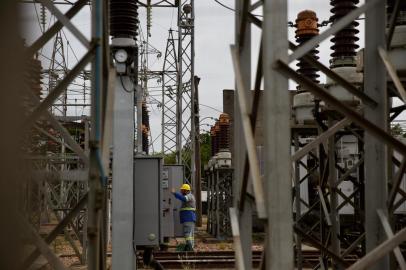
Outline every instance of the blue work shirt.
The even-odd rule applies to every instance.
[[[185,195],[181,195],[183,194],[176,192],[175,191],[174,196],[182,202],[182,206],[180,210],[180,223],[191,222],[196,222],[196,215],[195,211],[196,203],[193,194],[189,193]]]

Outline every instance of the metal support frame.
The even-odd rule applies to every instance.
[[[235,30],[236,28],[234,51],[232,51],[233,63],[234,72],[239,71],[238,77],[240,90],[234,97],[234,120],[233,124],[234,154],[232,162],[235,169],[234,174],[234,178],[233,195],[234,193],[233,203],[236,215],[236,222],[231,221],[233,232],[237,229],[241,232],[238,236],[238,242],[235,242],[236,250],[242,252],[242,254],[236,252],[236,256],[243,255],[239,260],[240,264],[238,269],[250,269],[252,258],[251,246],[252,242],[252,221],[253,203],[249,200],[245,198],[249,180],[248,175],[251,172],[246,168],[244,172],[243,169],[248,166],[249,160],[246,158],[248,145],[239,143],[244,140],[243,132],[242,115],[240,108],[240,104],[248,105],[249,95],[248,91],[251,86],[251,64],[251,47],[251,28],[244,16],[244,1],[236,0],[235,3],[236,14],[235,19]],[[245,134],[249,135],[253,133],[252,128],[250,131],[245,120]],[[245,116],[249,112],[250,108],[246,107]],[[257,176],[256,181],[260,180]],[[236,79],[236,87],[238,87]]]
[[[405,162],[394,162],[399,169],[391,186],[391,191],[387,200],[387,189],[388,173],[386,147],[391,147],[402,156],[406,154],[406,148],[403,143],[389,134],[387,121],[389,118],[388,101],[386,86],[385,66],[394,83],[399,97],[404,97],[404,87],[395,70],[388,59],[384,44],[392,39],[394,28],[395,18],[398,12],[396,8],[389,24],[389,36],[385,38],[386,25],[384,20],[377,18],[385,18],[385,0],[370,0],[345,16],[323,33],[299,47],[289,43],[289,48],[295,52],[287,57],[286,16],[287,10],[284,1],[270,0],[264,1],[263,22],[249,13],[262,5],[262,0],[251,6],[250,1],[236,1],[236,15],[238,23],[236,29],[237,44],[242,52],[249,37],[246,33],[245,24],[251,23],[264,29],[260,60],[264,61],[265,98],[267,113],[265,129],[273,127],[266,135],[268,141],[266,152],[270,154],[266,162],[266,168],[272,176],[266,183],[282,178],[291,179],[281,175],[290,175],[289,161],[281,161],[281,153],[290,151],[290,134],[288,128],[278,121],[283,118],[288,124],[290,113],[290,105],[287,97],[287,78],[292,78],[338,113],[331,115],[330,128],[326,130],[323,126],[317,138],[313,133],[314,141],[304,145],[297,144],[298,137],[294,138],[295,151],[291,159],[295,164],[295,185],[275,193],[266,193],[272,202],[265,205],[268,210],[269,227],[274,237],[266,240],[267,244],[265,260],[269,258],[271,262],[266,269],[293,269],[291,247],[282,254],[283,245],[277,245],[272,248],[272,244],[290,242],[292,238],[286,231],[283,240],[277,241],[282,235],[277,229],[284,222],[279,218],[271,217],[277,213],[270,211],[281,204],[282,200],[285,205],[285,212],[289,212],[285,198],[291,198],[290,192],[295,190],[296,214],[294,230],[297,235],[296,243],[307,242],[321,251],[320,264],[315,267],[328,267],[330,260],[334,262],[334,267],[339,269],[348,266],[345,257],[354,252],[361,257],[363,253],[363,239],[366,239],[367,250],[386,259],[379,261],[368,254],[360,263],[353,266],[356,270],[360,264],[369,269],[389,269],[386,253],[394,247],[393,241],[399,240],[400,235],[384,233],[376,211],[377,206],[385,213],[389,207],[391,213],[405,201],[405,192],[398,187],[404,176]],[[307,54],[318,44],[337,32],[364,13],[366,18],[366,47],[364,56],[365,82],[363,92]],[[288,63],[301,57],[320,70],[350,93],[362,100],[363,109],[356,111],[338,100],[324,88],[315,84],[290,68]],[[303,213],[298,185],[313,175],[316,170],[308,167],[301,161],[306,157],[316,160],[315,168],[320,168],[319,199],[309,204],[309,209]],[[335,142],[345,135],[353,136],[358,143],[359,155],[357,161],[349,168],[341,167],[335,160]],[[353,207],[359,233],[352,238],[340,234],[340,212],[345,205]],[[343,181],[349,181],[354,187],[353,193],[348,194],[339,189]],[[312,224],[306,224],[305,219],[312,213],[317,213],[318,208],[320,220]],[[239,171],[241,152],[236,151],[236,166],[237,186],[241,178]],[[391,120],[395,119],[406,107],[393,108]],[[301,247],[297,247],[297,267],[301,268]],[[239,71],[234,66],[237,81],[247,74]],[[307,172],[303,178],[296,173],[302,165]],[[277,192],[280,183],[272,182],[272,189],[267,192]],[[384,254],[373,249],[378,246],[387,248]],[[244,249],[246,244],[239,238],[236,244]],[[237,217],[245,214],[245,208],[240,206]],[[235,126],[239,126],[244,121],[236,116]],[[328,160],[326,154],[326,141],[329,141]],[[395,197],[401,194],[401,199],[394,204]],[[261,80],[262,72],[258,70],[257,75]],[[250,57],[243,62],[250,63]],[[254,110],[250,117],[256,117]],[[245,76],[245,84],[250,84]],[[361,229],[364,225],[366,229],[366,233]],[[331,221],[325,224],[324,218]],[[281,109],[274,111],[273,106]],[[284,144],[287,136],[289,143]],[[243,183],[243,187],[247,187],[247,182]],[[236,140],[241,140],[236,133]],[[372,261],[377,264],[372,268]],[[281,166],[273,166],[276,162]],[[253,169],[246,165],[245,169]],[[320,233],[315,232],[318,227]]]
[[[231,236],[231,226],[229,216],[229,210],[232,205],[233,197],[232,193],[233,187],[233,168],[213,168],[206,171],[206,180],[208,184],[208,194],[207,198],[208,212],[207,231],[218,239],[225,239]]]
[[[264,86],[265,96],[264,101],[265,107],[269,109],[270,114],[265,120],[265,147],[266,151],[265,162],[265,185],[268,202],[267,209],[268,214],[267,237],[268,248],[266,249],[267,255],[266,265],[268,269],[274,270],[279,269],[294,269],[292,241],[293,237],[293,230],[291,186],[291,152],[290,148],[291,144],[290,115],[290,99],[288,90],[288,79],[284,77],[272,68],[272,64],[278,59],[286,62],[288,58],[288,44],[286,23],[287,21],[287,2],[282,0],[269,0],[264,2],[263,12],[264,12],[263,30],[264,62],[263,60],[264,74]]]
[[[112,259],[112,269],[132,269],[136,266],[133,241],[132,237],[133,233],[134,189],[134,140],[132,139],[134,136],[134,91],[129,92],[124,89],[130,89],[134,87],[129,77],[123,76],[122,80],[116,80],[114,101],[113,140],[114,149],[113,150],[113,170],[112,193],[112,248],[113,252]],[[143,102],[138,102],[141,95],[137,92],[137,106],[141,105]],[[122,82],[127,84],[123,86]]]
[[[374,124],[386,132],[388,129],[388,98],[386,86],[387,80],[385,67],[380,58],[378,48],[385,48],[386,44],[386,20],[385,1],[381,1],[376,5],[367,10],[365,14],[366,19],[365,24],[365,53],[364,57],[365,65],[364,90],[366,94],[378,101],[378,106],[374,109],[367,107],[365,109],[365,117]],[[366,251],[370,252],[387,238],[385,234],[376,211],[378,209],[384,209],[386,214],[388,167],[387,162],[387,146],[380,140],[366,130],[365,139],[365,179],[366,177],[365,191],[365,211]],[[389,269],[389,255],[385,257],[369,269],[375,270],[382,269]],[[365,3],[373,1],[370,0]]]

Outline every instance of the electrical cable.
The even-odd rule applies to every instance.
[[[227,9],[231,11],[235,12],[236,10],[230,7],[229,7],[217,0],[214,0],[215,2]]]
[[[123,76],[121,75],[119,75],[121,84],[124,91],[128,93],[136,92],[135,91],[136,89],[133,82],[131,81],[133,84],[133,89],[131,90],[126,89],[126,88],[123,81]]]
[[[229,10],[233,12],[236,12],[236,10],[224,4],[217,0],[214,0],[216,3]],[[263,17],[262,15],[254,14],[251,15],[258,17]]]
[[[201,106],[203,106],[209,108],[218,112],[223,113],[223,112],[215,108],[208,105],[207,105],[200,103],[198,104]]]

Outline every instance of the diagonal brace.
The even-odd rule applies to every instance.
[[[242,79],[240,67],[240,60],[234,45],[231,45],[231,51],[237,87],[236,88],[238,97],[239,105],[239,111],[241,115],[243,131],[244,138],[246,144],[251,176],[252,178],[256,204],[257,209],[259,218],[267,218],[264,193],[260,172],[257,154],[255,148],[255,143],[250,118],[248,112],[247,103],[245,99],[245,87],[244,83]]]
[[[305,146],[295,153],[292,157],[292,161],[296,161],[304,156],[310,151],[315,148],[322,143],[326,142],[328,138],[334,134],[345,126],[351,123],[351,121],[347,118],[345,118],[335,124],[330,128],[326,131],[320,135],[314,140]]]
[[[399,187],[402,181],[406,168],[406,159],[405,157],[402,161],[402,162],[398,171],[396,172],[394,181],[388,197],[388,201],[387,204],[389,209],[391,209],[393,208],[395,199],[398,192]]]
[[[254,89],[254,97],[252,102],[251,111],[250,117],[253,136],[255,136],[255,130],[257,122],[257,118],[259,105],[260,95],[261,80],[263,76],[262,63],[262,59],[263,51],[262,40],[261,42],[259,54]],[[239,201],[239,211],[243,211],[244,206],[245,202],[245,196],[247,188],[248,183],[249,169],[249,164],[248,155],[245,153],[244,164],[243,178],[242,180],[240,196]]]
[[[45,113],[50,123],[61,135],[61,136],[66,142],[69,146],[69,148],[73,150],[82,160],[86,167],[87,166],[88,166],[89,161],[87,156],[79,144],[75,141],[67,130],[59,121],[55,119],[54,115],[52,114],[47,110],[46,109]],[[38,97],[34,95],[32,91],[27,91],[27,93],[35,104],[40,104],[40,101]],[[29,89],[25,88],[23,89],[27,90]]]
[[[367,269],[382,258],[383,257],[406,240],[406,228],[404,228],[393,236],[388,239],[371,251],[365,256],[350,267],[346,270],[358,270]]]
[[[237,210],[234,208],[230,208],[229,210],[231,227],[232,229],[233,240],[235,252],[236,262],[236,268],[240,270],[244,270],[245,268],[243,251],[241,242],[240,233]]]
[[[41,237],[23,217],[20,218],[19,226],[21,226],[24,233],[32,240],[34,244],[37,248],[36,250],[37,252],[42,254],[47,260],[53,269],[58,270],[67,270],[67,269],[61,261],[56,255],[50,248],[45,241]],[[26,269],[28,268],[23,268]]]
[[[401,97],[403,102],[406,103],[406,91],[402,84],[402,83],[396,72],[396,70],[390,61],[389,57],[386,51],[381,47],[379,47],[378,50],[380,56],[394,84],[396,88],[396,89]]]
[[[27,49],[26,56],[28,58],[30,58],[41,48],[59,31],[63,28],[63,24],[59,21],[57,21],[38,39]],[[78,0],[67,12],[65,15],[66,18],[70,19],[74,17],[88,2],[88,0]]]
[[[391,146],[403,155],[406,155],[406,145],[397,139],[393,137],[388,133],[350,108],[330,94],[325,89],[304,76],[299,74],[282,61],[278,60],[274,65],[275,70],[276,69],[287,77],[292,79],[306,87],[307,90],[311,92],[316,96],[328,103],[329,105],[342,114],[346,116],[355,123],[369,132],[376,137],[380,139],[387,144]]]
[[[385,232],[385,233],[389,239],[390,238],[394,236],[392,229],[385,214],[382,209],[377,209],[377,213],[379,217]],[[398,245],[397,247],[395,247],[393,251],[396,258],[396,260],[397,260],[401,270],[406,270],[406,263],[404,258]]]
[[[45,112],[55,101],[62,93],[62,92],[66,90],[69,85],[85,67],[90,61],[93,57],[96,46],[93,46],[82,58],[68,74],[64,78],[55,88],[52,92],[50,92],[44,100],[36,107],[32,113],[25,122],[25,127],[29,127],[41,116],[45,113]]]
[[[90,48],[90,44],[86,37],[84,36],[82,32],[80,32],[66,16],[62,13],[61,13],[59,9],[55,7],[55,5],[49,0],[37,0],[42,4],[47,7],[50,11],[70,32],[74,34],[79,41],[88,49]]]
[[[315,58],[309,54],[306,54],[303,58],[305,61],[317,68],[327,76],[339,84],[345,89],[353,95],[359,98],[364,103],[373,108],[377,107],[377,102],[363,92],[358,90],[354,85],[320,62]],[[298,47],[291,42],[289,42],[289,46],[292,51]]]
[[[63,232],[64,228],[69,224],[72,219],[76,217],[85,206],[87,204],[88,198],[88,193],[86,193],[77,204],[58,224],[45,239],[46,244],[50,244],[59,234]],[[26,269],[28,269],[31,264],[36,260],[41,253],[38,249],[35,249],[28,257],[24,262],[21,270]]]

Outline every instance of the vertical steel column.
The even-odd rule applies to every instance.
[[[125,270],[135,269],[135,259],[132,236],[133,234],[133,185],[134,181],[133,170],[134,142],[133,138],[134,130],[134,92],[128,92],[122,88],[121,80],[117,79],[116,84],[114,103],[113,140],[114,149],[113,150],[113,161],[112,215],[112,269],[116,270],[120,269]],[[128,82],[130,80],[122,80]],[[127,89],[131,87],[126,86]]]
[[[300,165],[299,161],[294,162],[295,179],[295,183],[294,181],[295,187],[294,191],[295,193],[295,223],[299,223],[301,215],[301,196],[300,169]],[[302,252],[302,238],[300,235],[296,235],[296,254],[297,259],[296,262],[296,266],[298,270],[302,270],[303,261]],[[299,149],[299,135],[297,132],[293,135],[294,137],[294,147],[296,153]]]
[[[246,145],[239,143],[244,140],[242,135],[243,133],[241,117],[239,105],[239,99],[238,95],[235,95],[234,104],[235,117],[234,126],[234,149],[233,166],[235,169],[235,175],[236,183],[234,186],[233,194],[235,194],[234,199],[234,205],[237,206],[240,192],[240,189],[242,185],[244,162],[246,151]],[[252,243],[252,202],[246,198],[243,211],[239,213],[240,237],[244,257],[245,269],[251,269],[252,265],[252,253],[251,249]],[[251,25],[247,22],[245,29],[244,40],[241,46],[237,46],[238,53],[240,58],[240,62],[245,64],[240,67],[242,79],[245,83],[248,92],[251,88]],[[252,2],[249,0],[235,0],[236,17],[235,26],[236,31],[235,40],[235,44],[239,44],[241,24],[242,22],[244,1]],[[244,93],[248,104],[250,104],[251,99],[249,93]]]
[[[388,130],[387,118],[388,114],[387,105],[388,105],[386,84],[387,83],[385,66],[379,58],[378,47],[386,48],[385,32],[386,28],[386,14],[385,7],[386,1],[381,1],[370,8],[365,12],[365,65],[364,90],[366,94],[378,102],[377,108],[372,109],[368,106],[365,107],[365,118],[372,122],[384,130]],[[386,209],[387,191],[387,147],[383,142],[366,131],[365,134],[365,207],[366,251],[369,252],[376,247],[386,239],[385,234],[376,211],[378,209]],[[389,269],[389,256],[386,256],[369,269],[374,270],[382,270]],[[366,0],[367,3],[373,0]]]
[[[182,45],[183,34],[181,22],[182,22],[182,1],[178,1],[178,46],[177,65],[178,69],[177,78],[176,104],[176,164],[182,164],[181,154],[182,148],[182,124],[183,102],[183,93],[184,89],[183,82],[183,63],[182,58],[183,54]]]
[[[142,131],[143,133],[142,116],[142,111],[143,95],[144,89],[142,85],[137,85],[136,88],[136,103],[137,111],[136,109],[137,117],[137,147],[136,149],[138,154],[140,154],[143,152]]]
[[[263,69],[264,73],[264,106],[269,111],[264,120],[265,132],[265,184],[267,203],[268,220],[266,241],[268,242],[266,268],[273,270],[290,270],[294,268],[292,216],[292,201],[291,148],[290,107],[290,100],[288,88],[288,79],[273,69],[272,65],[277,59],[287,62],[288,58],[287,13],[287,0],[264,0],[264,7],[263,37],[264,47]]]
[[[92,127],[90,131],[90,148],[89,187],[88,216],[87,232],[88,236],[88,270],[98,270],[103,269],[104,265],[102,261],[101,236],[103,232],[101,224],[102,220],[103,196],[103,189],[101,184],[100,157],[100,151],[101,133],[102,127],[101,122],[101,113],[103,78],[103,49],[101,44],[103,36],[103,1],[99,0],[92,0],[92,5],[91,14],[92,19],[91,34],[94,42],[98,42],[96,50],[95,56],[92,62],[92,70],[91,83],[92,87],[91,98],[91,121]]]
[[[194,130],[193,137],[193,144],[196,146],[192,153],[194,153],[192,157],[194,161],[195,172],[192,176],[192,182],[194,185],[195,194],[196,198],[197,218],[197,226],[202,226],[202,204],[201,193],[202,189],[201,184],[201,160],[200,155],[201,157],[200,142],[200,126],[199,103],[199,94],[198,87],[200,78],[195,75],[193,79],[194,83],[194,97],[192,100],[192,104],[193,116],[192,120],[194,123],[194,128],[191,130]]]
[[[339,212],[337,209],[338,203],[338,195],[336,191],[336,187],[335,187],[337,179],[336,160],[336,156],[335,149],[336,151],[336,146],[335,133],[328,139],[328,157],[329,173],[328,184],[330,196],[329,195],[330,205],[330,214],[331,226],[330,230],[331,238],[331,250],[336,254],[340,254],[340,242],[338,238],[339,233],[340,233]],[[333,120],[329,119],[328,123],[331,128],[334,124]],[[338,265],[333,259],[333,269],[337,269]]]
[[[194,71],[194,19],[194,0],[190,0],[191,9],[191,22],[192,26],[190,29],[190,53],[191,57],[190,64],[190,85],[191,89],[190,98],[190,123],[191,127],[190,132],[191,156],[190,154],[191,166],[191,182],[194,188],[197,202],[201,203],[201,194],[197,194],[196,173],[197,168],[196,167],[196,161],[195,154],[198,137],[196,137],[196,125],[199,126],[199,123],[195,121],[196,113],[195,107],[196,105],[196,89]],[[200,206],[197,209],[198,218],[197,223],[201,225],[201,211]]]
[[[218,239],[220,236],[220,225],[221,227],[220,220],[220,202],[221,198],[220,185],[220,177],[219,170],[215,169],[215,187],[216,193],[215,191],[216,197],[216,213],[215,211],[216,219],[216,228],[215,235]]]

